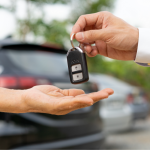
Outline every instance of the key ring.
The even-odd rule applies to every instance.
[[[71,36],[70,41],[73,48],[75,48],[74,44],[73,43],[73,39],[75,35],[75,34],[74,32]]]
[[[74,43],[73,45],[73,41],[75,34],[74,32],[71,36],[70,41],[73,48],[75,48]],[[79,43],[78,47],[80,47],[81,43]]]
[[[82,54],[84,51],[80,49],[80,47],[81,43],[79,43],[78,47],[75,47],[73,43],[73,39],[75,34],[74,32],[71,36],[70,41],[73,48],[71,48],[67,53],[67,57],[69,55],[70,51],[74,51],[75,49],[81,52]]]

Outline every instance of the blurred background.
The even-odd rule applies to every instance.
[[[150,28],[150,21],[149,17],[150,11],[150,1],[144,0],[4,0],[0,0],[0,43],[1,47],[0,58],[0,87],[20,89],[26,89],[35,85],[48,84],[57,86],[61,88],[82,88],[87,93],[103,89],[108,87],[114,89],[115,94],[109,98],[93,106],[73,112],[64,116],[57,116],[42,114],[16,114],[0,113],[0,148],[7,149],[13,148],[24,149],[35,149],[39,148],[43,149],[64,148],[78,149],[83,148],[90,149],[94,148],[101,149],[99,148],[113,149],[150,148],[150,127],[149,110],[150,86],[149,82],[150,74],[150,68],[140,66],[132,61],[127,62],[109,59],[99,55],[93,58],[87,57],[88,68],[90,73],[90,81],[81,85],[71,85],[69,79],[65,54],[67,50],[71,48],[70,39],[70,31],[80,15],[104,11],[109,11],[128,22],[131,25],[142,28]]]

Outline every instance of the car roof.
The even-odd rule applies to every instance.
[[[63,54],[65,54],[68,52],[65,49],[57,47],[52,45],[51,47],[50,43],[48,46],[47,44],[45,45],[36,44],[24,42],[17,41],[10,39],[12,38],[7,38],[9,39],[0,40],[0,49],[3,50],[8,50],[8,49],[21,51],[24,50],[32,51],[37,50],[51,52]]]
[[[107,75],[105,74],[94,73],[90,74],[91,76],[91,77],[95,78],[95,77],[99,79],[99,81],[104,81],[106,83],[110,83],[108,82],[119,84],[120,85],[121,84],[125,86],[131,86],[131,85],[123,81],[112,76]]]
[[[91,74],[90,75],[91,80],[92,80],[96,81],[99,85],[100,83],[100,87],[105,88],[109,88],[107,87],[115,89],[118,91],[118,90],[123,91],[121,90],[125,91],[128,91],[132,89],[133,87],[133,86],[127,83],[116,78],[105,74],[93,73]]]

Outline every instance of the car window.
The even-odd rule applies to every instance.
[[[96,81],[99,85],[100,89],[108,88],[112,88],[115,92],[126,92],[130,90],[131,90],[132,86],[127,83],[124,82],[120,80],[110,76],[106,75],[98,74],[94,74],[96,75],[90,75],[91,80],[92,80]]]
[[[67,61],[65,55],[61,54],[52,53],[48,52],[36,51],[14,51],[8,50],[7,53],[9,57],[14,64],[20,67],[26,71],[34,74],[43,75],[59,75],[66,74],[67,71],[68,73],[67,65]]]
[[[106,84],[104,85],[111,86],[109,85],[114,86],[119,87],[117,86],[129,88],[130,86],[130,85],[124,82],[113,77],[107,75],[103,75],[99,74],[100,75],[92,75],[91,77],[96,80],[98,80],[96,81],[102,84]]]

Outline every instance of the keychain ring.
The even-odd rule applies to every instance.
[[[71,36],[70,41],[73,48],[75,48],[74,43],[73,45],[73,41],[75,34],[74,32]]]
[[[74,43],[73,45],[73,41],[75,34],[74,32],[71,36],[70,41],[73,48],[75,48]],[[81,44],[80,42],[78,46],[80,47],[80,43]]]

